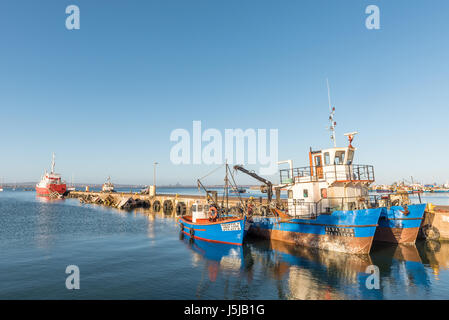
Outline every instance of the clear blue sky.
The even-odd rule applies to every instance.
[[[39,1],[5,0],[0,2],[0,173],[6,181],[37,181],[43,169],[49,167],[52,151],[57,154],[57,168],[68,182],[73,172],[76,182],[101,183],[110,174],[116,183],[152,183],[152,161],[159,161],[158,180],[162,184],[174,183],[193,184],[195,180],[215,167],[206,165],[176,166],[170,163],[170,132],[177,128],[191,129],[193,120],[202,120],[204,128],[275,128],[279,129],[279,159],[293,159],[296,166],[307,165],[309,147],[316,149],[331,146],[326,129],[328,115],[326,77],[330,80],[332,101],[336,107],[337,141],[346,143],[343,132],[360,131],[353,144],[358,148],[356,163],[374,164],[378,183],[387,183],[412,176],[424,182],[444,182],[449,179],[449,18],[449,1],[345,1],[185,0],[115,1],[69,0]],[[71,4],[79,5],[81,13],[81,30],[70,31],[65,28],[65,7]],[[380,7],[381,30],[365,29],[365,7],[374,3]],[[207,182],[222,182],[220,175]]]

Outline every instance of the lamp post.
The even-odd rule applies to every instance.
[[[155,188],[156,184],[156,166],[158,163],[159,162],[154,162],[154,166],[153,181],[153,185]]]

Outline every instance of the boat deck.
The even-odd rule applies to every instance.
[[[226,222],[230,222],[238,220],[240,220],[244,217],[232,216],[228,216],[226,217],[222,217],[218,218],[213,221],[212,221],[208,219],[197,219],[195,223],[194,224],[200,224],[205,225],[210,224],[214,224]],[[182,216],[181,218],[187,222],[193,224],[192,219],[192,216],[188,215],[189,216]]]

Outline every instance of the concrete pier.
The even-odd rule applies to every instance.
[[[147,194],[135,193],[107,192],[77,191],[72,191],[66,196],[69,198],[78,198],[83,203],[90,203],[128,210],[143,208],[156,213],[161,212],[167,215],[178,216],[190,213],[191,207],[197,200],[204,204],[206,203],[204,195],[159,194],[152,196]],[[267,198],[255,197],[251,200],[249,196],[241,196],[239,197],[229,197],[228,202],[231,213],[237,213],[251,201],[254,207],[255,215],[263,214],[267,212]],[[226,206],[226,200],[219,196],[217,200],[219,205]]]

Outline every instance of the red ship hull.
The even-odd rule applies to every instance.
[[[49,196],[51,193],[56,192],[62,195],[63,194],[66,192],[66,185],[64,184],[51,184],[44,188],[45,187],[36,187],[36,193],[41,196]]]

